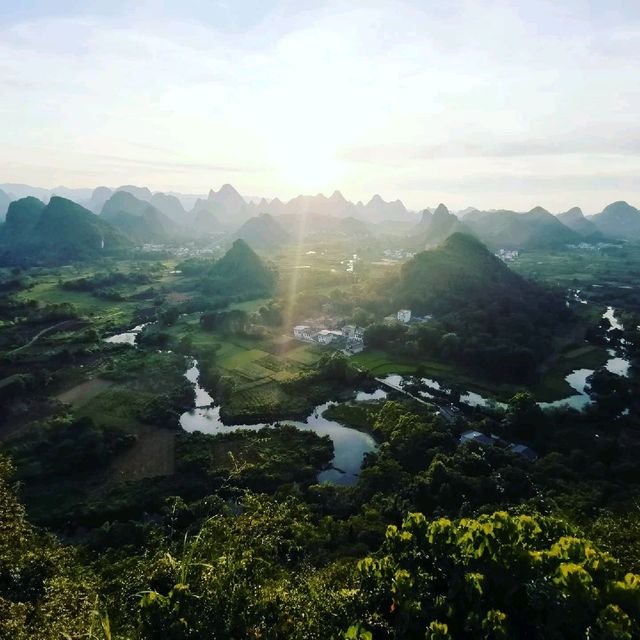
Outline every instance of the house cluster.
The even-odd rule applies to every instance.
[[[466,443],[475,442],[483,446],[495,446],[499,447],[526,458],[532,461],[537,459],[538,455],[534,450],[526,445],[508,442],[492,434],[488,436],[481,432],[474,430],[470,430],[462,433],[459,441],[461,445]]]
[[[499,258],[505,262],[515,261],[519,256],[519,251],[517,250],[504,249],[500,249],[494,254]]]
[[[348,353],[356,353],[361,352],[364,346],[363,341],[364,329],[353,325],[346,325],[339,329],[331,329],[309,326],[311,325],[296,325],[293,330],[294,338],[303,341],[316,343],[324,345],[331,345]]]
[[[578,244],[568,244],[567,248],[571,249],[578,250],[599,251],[603,249],[620,246],[613,243],[606,243],[602,242],[594,243],[583,242]]]
[[[161,244],[146,243],[141,246],[141,251],[145,253],[167,253],[172,255],[177,258],[200,257],[208,257],[221,253],[221,247],[197,247],[192,245],[176,247],[176,246]]]
[[[383,254],[386,258],[394,260],[402,260],[414,257],[415,256],[415,252],[398,249],[384,249]]]
[[[426,322],[432,319],[432,315],[417,316],[413,315],[411,309],[400,309],[395,313],[385,317],[383,321],[387,324],[403,323],[404,324]]]

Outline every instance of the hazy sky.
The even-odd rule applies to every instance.
[[[253,0],[159,2],[0,0],[0,182],[21,182],[50,187],[62,184],[73,187],[135,183],[157,189],[200,193],[230,181],[244,194],[289,197],[297,193],[340,190],[354,201],[377,192],[387,199],[398,197],[418,209],[442,201],[457,209],[466,206],[528,208],[540,204],[556,212],[578,204],[590,213],[619,198],[640,206],[640,0],[451,0],[334,2]]]

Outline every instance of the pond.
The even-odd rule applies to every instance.
[[[145,323],[136,326],[126,332],[116,334],[105,339],[105,342],[113,344],[124,344],[135,345],[136,337],[149,323]]]

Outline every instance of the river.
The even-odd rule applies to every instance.
[[[315,407],[304,421],[288,420],[280,421],[303,430],[310,430],[321,436],[329,435],[333,443],[334,451],[332,467],[321,472],[318,476],[318,481],[341,485],[350,485],[355,483],[361,468],[364,455],[375,450],[376,444],[372,436],[324,417],[323,413],[337,402],[326,402]],[[195,386],[195,408],[183,413],[180,418],[180,425],[187,432],[198,431],[213,435],[243,429],[255,430],[272,426],[270,423],[224,425],[220,417],[220,407],[206,390],[199,384],[199,370],[197,361],[192,360],[184,376]],[[127,344],[135,347],[137,335],[147,324],[141,324],[125,332],[111,336],[105,341],[114,344]],[[360,392],[356,393],[355,400],[359,402],[386,398],[385,390],[378,389],[372,393]]]
[[[356,482],[362,464],[363,456],[377,447],[374,439],[368,434],[345,426],[323,417],[323,412],[337,402],[326,402],[315,407],[304,421],[284,420],[280,422],[293,425],[300,429],[313,431],[321,436],[328,435],[334,444],[334,457],[331,467],[318,475],[318,481],[350,486]],[[256,430],[271,426],[271,423],[224,425],[220,417],[220,407],[205,389],[200,385],[198,363],[194,359],[184,375],[195,387],[195,408],[182,414],[180,418],[180,425],[187,432],[199,431],[213,435],[241,429]],[[545,409],[568,406],[580,410],[592,402],[589,392],[588,379],[595,370],[582,368],[573,371],[564,378],[576,393],[562,399],[538,404]],[[465,391],[460,396],[460,402],[469,406],[485,408],[505,408],[504,404],[470,391]],[[627,377],[630,362],[612,348],[608,350],[610,357],[605,366],[610,372]],[[147,325],[141,324],[126,332],[106,338],[106,342],[135,345],[136,335]],[[387,394],[383,389],[379,389],[372,393],[360,392],[355,395],[355,401],[365,401],[385,398]],[[608,307],[603,315],[611,324],[610,330],[623,328],[612,307]],[[423,377],[422,383],[436,391],[447,391],[438,381]],[[405,379],[396,374],[387,375],[384,381],[400,387]],[[436,397],[425,390],[420,393],[423,398],[431,400]]]
[[[318,477],[319,482],[328,482],[333,484],[348,485],[355,483],[362,464],[363,456],[376,448],[376,443],[369,434],[347,427],[335,421],[323,417],[323,413],[337,402],[326,402],[315,407],[304,421],[282,420],[282,423],[290,424],[300,429],[313,431],[320,436],[328,435],[332,440],[334,448],[334,457],[331,468],[321,472]],[[256,430],[271,426],[271,423],[224,425],[220,417],[220,405],[215,405],[213,397],[199,384],[199,371],[197,362],[194,360],[184,376],[195,385],[196,408],[182,414],[180,421],[182,428],[188,432],[198,431],[213,435],[243,429]],[[355,398],[358,402],[384,398],[387,394],[380,389],[372,393],[359,392]]]
[[[569,396],[552,402],[542,402],[538,403],[541,408],[546,409],[569,407],[579,410],[583,409],[592,402],[589,392],[588,378],[594,373],[594,369],[580,368],[572,371],[565,377],[566,381],[575,392]],[[617,375],[625,377],[629,375],[630,361],[612,348],[608,348],[608,353],[610,357],[604,365],[607,370]],[[460,402],[468,406],[486,408],[506,408],[505,404],[492,399],[486,398],[479,394],[471,391],[465,391],[460,396]],[[616,316],[614,307],[608,306],[602,317],[608,320],[610,324],[608,331],[619,330],[624,330],[624,326]],[[447,393],[447,389],[437,381],[429,378],[422,378],[421,382],[425,386],[441,393]],[[397,374],[390,374],[381,380],[396,386],[401,386],[406,378]],[[423,398],[431,400],[437,397],[425,390],[419,393]],[[581,303],[586,304],[585,300],[575,298]]]

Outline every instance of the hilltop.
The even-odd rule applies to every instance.
[[[536,207],[525,214],[507,210],[489,211],[472,211],[465,215],[463,220],[482,241],[493,247],[538,249],[559,247],[569,244],[575,244],[582,241],[582,236],[566,226],[555,216],[541,207]]]
[[[0,244],[10,245],[15,247],[30,240],[33,231],[46,205],[36,197],[29,196],[12,202],[9,204],[4,225],[0,226]]]
[[[232,241],[240,239],[244,241],[254,248],[261,250],[266,250],[276,248],[288,243],[291,239],[289,233],[278,223],[274,217],[267,213],[263,213],[246,221],[231,237]]]
[[[449,212],[446,206],[441,203],[432,213],[428,210],[423,211],[421,221],[414,227],[410,244],[414,248],[421,249],[439,244],[451,235],[455,233],[461,233],[472,234],[471,230],[453,214]]]
[[[117,191],[104,203],[100,215],[102,219],[108,222],[118,229],[131,240],[136,243],[162,242],[166,240],[170,235],[176,231],[176,225],[172,220],[148,202],[140,199],[126,191]]]
[[[112,226],[88,210],[76,203],[65,198],[53,196],[47,205],[34,198],[26,198],[13,203],[7,215],[7,221],[0,229],[0,244],[4,249],[3,253],[6,260],[19,262],[34,261],[53,262],[90,259],[105,254],[117,252],[130,246],[128,239]]]
[[[593,221],[586,218],[579,207],[573,207],[567,211],[557,215],[558,220],[581,236],[592,239],[602,237],[597,225]]]
[[[466,234],[454,233],[438,247],[419,253],[403,265],[395,283],[389,283],[389,290],[394,291],[393,308],[409,308],[416,315],[432,315],[434,319],[429,325],[430,329],[440,335],[436,355],[457,361],[471,369],[481,369],[490,375],[515,382],[532,378],[543,359],[553,352],[553,336],[561,332],[568,315],[562,296],[549,292],[512,271],[476,238]]]
[[[256,297],[273,294],[276,278],[274,272],[266,266],[262,260],[244,240],[237,239],[223,257],[215,263],[209,273],[210,280],[218,283],[224,292],[232,291],[237,294],[245,296],[251,295]]]
[[[594,223],[601,233],[610,238],[626,240],[636,240],[640,239],[640,211],[636,208],[623,201],[618,201],[607,206],[598,214],[589,217],[588,220]]]
[[[221,187],[219,191],[210,190],[207,198],[201,198],[197,199],[191,212],[192,217],[196,217],[199,212],[205,212],[213,216],[224,225],[232,227],[245,221],[255,213],[244,199],[234,187],[230,184],[226,184]]]
[[[455,233],[450,236],[438,247],[417,254],[402,267],[397,296],[397,305],[410,307],[419,313],[445,313],[465,307],[483,303],[488,298],[492,298],[496,295],[501,299],[511,297],[515,290],[533,287],[520,276],[512,271],[477,239],[467,234]]]

